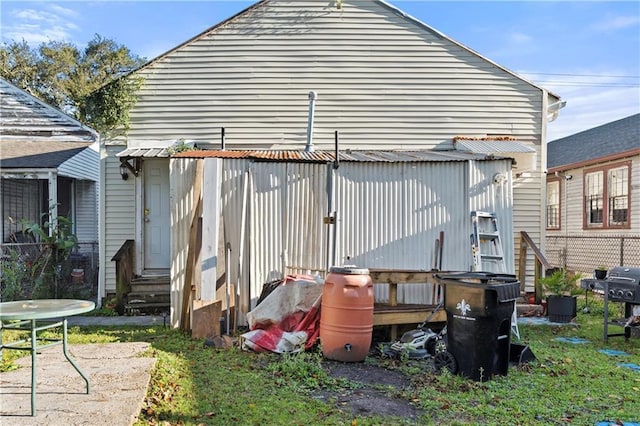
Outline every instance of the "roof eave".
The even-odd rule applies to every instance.
[[[569,170],[592,166],[598,164],[618,160],[625,158],[631,157],[636,155],[640,155],[640,148],[630,150],[595,158],[579,162],[562,165],[553,167],[548,169],[547,172],[548,174],[552,174],[556,172],[561,172]]]

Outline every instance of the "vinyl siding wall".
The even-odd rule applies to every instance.
[[[228,147],[297,149],[305,146],[309,90],[318,92],[315,113],[314,142],[319,148],[332,149],[335,130],[339,130],[343,148],[404,149],[419,147],[451,148],[453,136],[497,134],[530,137],[540,134],[541,91],[423,26],[406,19],[383,4],[373,1],[345,1],[343,10],[336,10],[332,2],[288,2],[272,1],[234,19],[159,59],[139,73],[146,79],[138,103],[132,113],[131,139],[175,140],[180,139],[219,143],[221,127],[225,127]]]
[[[115,292],[115,263],[111,259],[127,239],[135,239],[136,226],[135,221],[136,184],[134,179],[122,180],[119,171],[120,162],[115,156],[124,146],[106,146],[105,154],[102,159],[102,166],[104,170],[104,178],[103,182],[105,194],[103,206],[101,212],[103,216],[104,230],[105,231],[101,249],[102,254],[100,273],[104,278],[106,293]]]
[[[126,140],[130,147],[144,145],[166,146],[181,139],[217,145],[220,140],[220,128],[225,127],[227,148],[280,149],[302,149],[306,143],[309,105],[308,95],[311,89],[319,93],[315,108],[314,144],[317,149],[334,149],[334,131],[340,131],[340,149],[452,149],[454,136],[511,135],[539,150],[544,128],[542,111],[546,93],[388,6],[376,1],[345,1],[342,10],[337,10],[333,2],[307,1],[272,1],[266,2],[167,53],[138,72],[145,80],[137,104],[131,114],[132,125]],[[539,153],[537,170],[514,180],[514,246],[518,246],[519,230],[526,230],[537,242],[542,235],[541,173],[544,156]],[[118,187],[123,185],[116,175]]]
[[[561,229],[557,230],[547,230],[547,255],[555,266],[563,266],[566,258],[567,268],[583,272],[586,276],[590,276],[594,267],[601,265],[610,267],[619,265],[621,260],[621,237],[633,237],[638,238],[640,234],[640,180],[640,156],[633,157],[565,171],[565,175],[573,175],[571,180],[560,179],[561,190],[560,195]],[[583,229],[584,207],[584,171],[597,167],[612,164],[618,164],[631,161],[630,210],[630,229]],[[635,266],[638,260],[637,251],[637,239],[626,238],[622,245],[624,253],[623,265],[628,266]]]
[[[568,170],[564,174],[573,176],[571,180],[560,180],[561,190],[560,196],[561,230],[547,230],[547,235],[562,236],[566,233],[570,235],[597,236],[640,235],[640,156],[635,156],[630,159],[622,159],[583,168]],[[631,227],[627,229],[583,229],[584,207],[584,176],[585,170],[590,170],[596,167],[627,162],[631,160],[631,183],[630,188],[631,194],[630,207],[631,215],[630,219]],[[566,207],[566,228],[565,225],[565,203]],[[565,201],[565,190],[566,192],[566,204]]]
[[[76,235],[80,243],[92,243],[98,241],[98,228],[99,224],[98,215],[98,200],[97,195],[98,183],[93,181],[83,180],[77,180],[75,183],[75,221]]]
[[[90,180],[95,182],[99,182],[99,170],[100,166],[98,150],[98,143],[96,142],[68,160],[61,164],[58,168],[58,175],[79,179]]]

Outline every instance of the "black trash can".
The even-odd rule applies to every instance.
[[[516,300],[520,294],[520,284],[514,275],[483,272],[438,273],[436,277],[444,289],[444,305],[447,316],[447,350],[454,358],[457,365],[457,374],[479,381],[488,381],[495,375],[507,375],[510,357],[511,322]]]

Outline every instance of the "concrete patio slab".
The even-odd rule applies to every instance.
[[[151,345],[143,342],[127,343],[89,344],[69,345],[69,354],[88,378],[90,383],[90,393],[86,394],[85,382],[64,356],[60,346],[45,349],[37,355],[36,366],[37,377],[36,416],[31,417],[31,357],[27,356],[15,361],[22,368],[0,374],[0,424],[4,426],[55,425],[67,426],[90,425],[129,426],[136,420],[144,400],[156,358],[141,356]]]

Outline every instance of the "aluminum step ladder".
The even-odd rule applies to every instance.
[[[500,273],[506,273],[506,267],[500,234],[495,213],[490,213],[478,211],[471,212],[472,228],[471,242],[473,258],[473,270],[478,271]]]
[[[487,212],[477,211],[471,211],[472,228],[471,241],[473,260],[473,270],[477,271],[499,273],[506,273],[506,266],[502,244],[496,214]],[[511,321],[511,329],[513,334],[520,340],[520,335],[517,323],[517,309],[514,303],[514,310]]]

